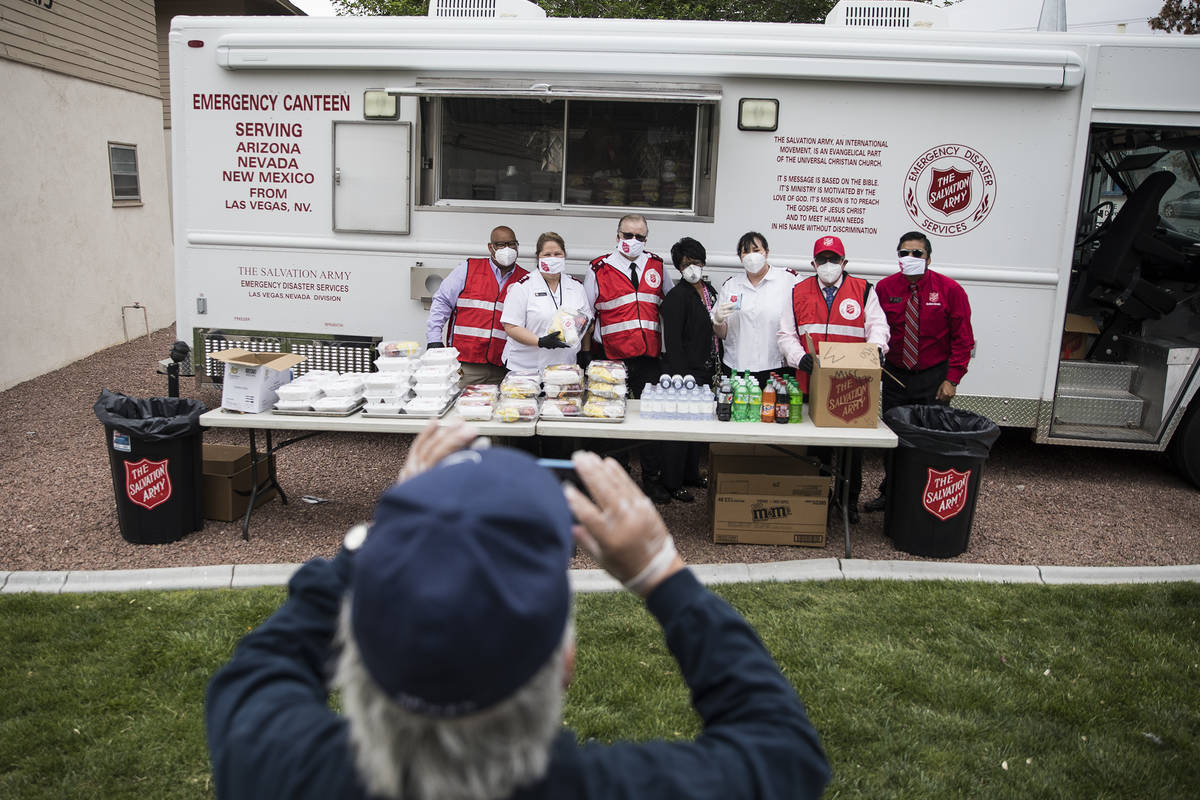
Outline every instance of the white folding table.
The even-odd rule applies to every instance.
[[[616,423],[585,419],[541,419],[536,422],[503,423],[494,421],[469,423],[486,436],[519,437],[542,436],[600,439],[759,444],[779,446],[820,446],[833,448],[837,452],[842,488],[842,503],[846,556],[851,557],[848,509],[849,483],[848,479],[849,453],[854,448],[887,449],[897,447],[897,436],[880,422],[873,428],[835,428],[814,426],[805,406],[804,422],[788,424],[749,422],[740,423],[712,420],[673,420],[641,417],[639,401],[632,400],[627,403],[625,420]],[[418,434],[429,422],[428,418],[376,417],[358,412],[348,416],[301,416],[268,411],[250,415],[219,409],[202,414],[199,421],[203,427],[244,429],[249,432],[253,486],[243,525],[243,538],[248,539],[249,522],[257,495],[274,486],[285,505],[288,499],[277,482],[272,454],[284,447],[325,432],[353,432],[407,434]],[[259,429],[266,432],[266,454],[260,458],[257,451],[256,433]],[[277,443],[272,438],[275,431],[295,431],[301,434]],[[438,421],[443,425],[458,423],[461,419],[452,410]],[[261,461],[266,461],[267,479],[260,486],[257,469]]]

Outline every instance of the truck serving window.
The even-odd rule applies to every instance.
[[[516,204],[551,204],[562,207],[620,207],[697,214],[710,213],[708,147],[712,114],[712,104],[676,101],[666,102],[599,99],[530,99],[514,97],[427,97],[422,99],[422,203],[443,205]]]

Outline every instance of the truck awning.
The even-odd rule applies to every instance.
[[[383,91],[400,96],[435,97],[501,97],[518,98],[615,100],[657,102],[716,103],[722,99],[720,86],[654,82],[589,84],[569,82],[466,81],[458,80],[418,79],[414,86],[388,87]]]

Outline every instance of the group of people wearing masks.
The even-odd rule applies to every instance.
[[[518,242],[510,227],[493,229],[487,259],[467,259],[447,277],[433,299],[427,327],[428,347],[456,346],[466,383],[500,380],[507,370],[539,369],[552,364],[588,363],[596,356],[622,361],[627,368],[630,393],[635,397],[662,374],[691,374],[701,384],[731,373],[748,373],[764,385],[772,373],[793,368],[805,393],[814,355],[807,349],[824,341],[875,343],[884,367],[883,410],[910,403],[948,403],[966,372],[974,343],[967,294],[957,282],[931,270],[932,244],[922,232],[904,233],[897,244],[898,271],[875,284],[849,273],[845,247],[838,236],[821,236],[814,242],[810,276],[771,265],[767,237],[752,230],[739,238],[736,249],[744,271],[727,279],[717,291],[705,278],[706,250],[699,241],[685,236],[670,248],[677,283],[659,256],[644,249],[649,230],[644,216],[629,213],[619,220],[614,250],[591,261],[582,282],[563,274],[567,252],[562,236],[548,231],[537,239],[535,268],[527,270],[516,264]],[[672,442],[664,447],[640,449],[644,489],[655,503],[694,500],[687,488],[707,486],[699,468],[704,445]],[[574,311],[582,336],[570,344],[548,329],[557,312],[565,307]],[[851,464],[849,517],[856,523],[861,482],[861,455]],[[884,510],[883,485],[879,496],[865,505],[867,512]]]

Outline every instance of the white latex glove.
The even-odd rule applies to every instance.
[[[734,303],[728,302],[722,302],[715,307],[713,313],[713,321],[717,324],[721,324],[727,321],[735,309]]]

